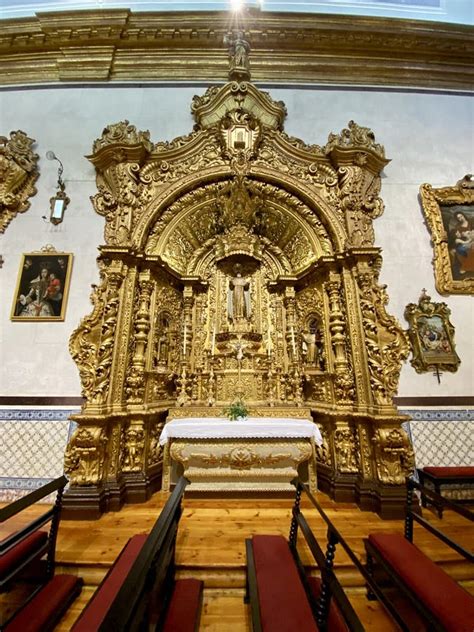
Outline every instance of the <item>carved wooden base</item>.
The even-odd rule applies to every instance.
[[[372,481],[362,481],[355,475],[337,475],[327,466],[317,463],[318,488],[337,502],[356,502],[361,510],[375,512],[383,519],[400,519],[404,517],[405,511],[406,489],[404,485],[386,485]]]
[[[91,486],[89,487],[77,487],[69,488],[65,493],[63,497],[61,515],[61,519],[66,520],[94,520],[99,518],[103,513],[109,509],[107,501],[107,497],[105,489]]]
[[[141,472],[124,472],[119,482],[112,482],[100,487],[71,487],[64,493],[61,518],[68,520],[94,520],[99,518],[104,512],[120,510],[124,503],[141,503],[149,499],[161,486],[162,464],[158,463],[151,467],[146,476]]]

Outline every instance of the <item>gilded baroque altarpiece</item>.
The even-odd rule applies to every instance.
[[[382,258],[374,242],[373,220],[383,214],[380,173],[388,162],[372,131],[351,121],[340,133],[331,133],[325,146],[309,145],[284,133],[285,106],[251,84],[246,48],[237,64],[237,51],[231,59],[229,82],[193,99],[191,107],[196,123],[192,133],[169,142],[152,142],[147,131],[140,131],[127,121],[107,125],[89,157],[96,169],[98,193],[93,198],[94,209],[105,218],[105,244],[99,248],[100,284],[92,290],[93,313],[84,318],[70,339],[70,351],[79,369],[85,403],[66,453],[66,470],[72,484],[65,505],[101,510],[118,508],[123,501],[143,500],[160,481],[163,453],[158,441],[166,416],[216,416],[237,396],[244,399],[253,416],[311,417],[321,428],[324,443],[317,453],[319,485],[337,498],[355,500],[386,515],[401,502],[405,477],[412,470],[413,454],[393,401],[402,361],[408,356],[408,339],[396,320],[386,312],[387,294],[378,281]]]

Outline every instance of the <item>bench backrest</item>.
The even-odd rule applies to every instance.
[[[293,516],[290,529],[289,544],[297,564],[311,604],[316,621],[320,630],[328,630],[328,621],[332,599],[335,603],[348,629],[352,632],[363,632],[365,629],[353,608],[334,572],[333,567],[336,545],[341,544],[352,561],[367,581],[371,583],[371,579],[352,550],[343,538],[305,484],[297,478],[292,481],[296,488],[296,497],[292,512]],[[309,585],[300,559],[297,550],[297,539],[298,529],[300,529],[316,562],[321,575],[321,584],[319,596],[316,600],[314,594]],[[327,547],[324,553],[300,508],[301,492],[306,494],[328,527],[327,536]]]
[[[102,632],[132,632],[156,624],[161,624],[172,591],[174,574],[175,547],[179,521],[182,512],[181,503],[185,488],[189,481],[183,477],[178,482],[150,533],[102,623],[98,629]]]
[[[457,543],[432,524],[423,518],[415,509],[413,501],[414,490],[420,491],[422,495],[427,496],[432,504],[437,508],[448,509],[454,512],[472,522],[474,519],[474,513],[465,507],[459,505],[441,496],[432,490],[422,486],[411,478],[407,478],[407,495],[406,506],[405,529],[404,535],[411,543],[413,540],[413,523],[415,522],[423,527],[468,560],[473,562],[474,558],[473,554]]]
[[[56,539],[59,526],[62,497],[64,489],[68,481],[66,477],[62,476],[19,499],[0,509],[0,522],[4,522],[44,498],[56,492],[56,500],[54,505],[24,527],[16,531],[0,542],[0,556],[5,555],[19,549],[25,541],[30,540],[40,528],[49,522],[50,524],[46,550],[47,554],[45,581],[51,578],[54,573]],[[16,572],[15,569],[4,576],[0,577],[0,587],[14,578]],[[18,571],[23,569],[18,565]]]

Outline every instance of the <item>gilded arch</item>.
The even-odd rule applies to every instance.
[[[412,453],[393,401],[402,361],[409,352],[405,333],[385,309],[387,299],[384,288],[377,283],[382,258],[374,242],[372,221],[383,212],[380,174],[387,161],[371,130],[352,122],[339,134],[331,134],[325,147],[311,146],[284,133],[285,106],[246,81],[232,81],[193,99],[194,131],[169,143],[155,143],[127,121],[107,126],[89,158],[96,167],[98,192],[93,199],[94,209],[106,218],[105,239],[99,262],[101,282],[93,294],[94,309],[73,334],[69,349],[79,368],[86,401],[66,453],[66,468],[72,481],[68,502],[114,508],[124,501],[143,500],[159,482],[162,454],[157,440],[169,409],[215,416],[239,392],[258,416],[310,414],[322,428],[325,443],[318,456],[319,483],[337,498],[353,500],[388,515],[403,496],[402,486],[412,464]],[[245,350],[238,371],[235,356],[236,343]]]

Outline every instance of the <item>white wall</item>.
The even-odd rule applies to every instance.
[[[30,209],[13,220],[0,240],[0,249],[4,262],[0,277],[0,395],[74,396],[81,394],[78,372],[67,351],[69,336],[82,317],[90,313],[90,285],[98,280],[96,264],[97,246],[103,243],[103,219],[94,212],[89,197],[96,192],[94,168],[83,156],[91,153],[93,143],[107,124],[127,119],[140,130],[150,129],[152,141],[167,140],[189,132],[194,124],[189,111],[192,95],[204,93],[203,87],[95,87],[15,89],[0,91],[0,136],[20,128],[36,140],[36,151],[40,156],[40,175]],[[380,281],[387,284],[390,298],[388,309],[406,327],[403,315],[405,304],[417,301],[423,286],[435,301],[444,300],[451,307],[458,353],[463,361],[457,373],[443,375],[440,387],[430,374],[418,375],[408,363],[403,367],[399,395],[404,396],[438,396],[471,395],[474,381],[473,298],[468,296],[440,297],[435,290],[430,241],[418,198],[419,185],[427,181],[436,187],[452,185],[465,174],[474,172],[474,101],[466,95],[417,93],[375,90],[301,89],[273,89],[269,90],[275,99],[284,101],[289,112],[284,130],[309,142],[324,145],[330,132],[339,132],[351,119],[372,129],[392,162],[386,167],[382,193],[386,206],[385,214],[375,221],[376,243],[383,248],[384,263]],[[10,322],[10,314],[21,254],[39,249],[46,244],[75,255],[65,323]],[[64,222],[55,228],[40,218],[49,212],[49,199],[55,192],[57,163],[45,160],[46,150],[53,150],[65,165],[64,177],[71,202]]]

